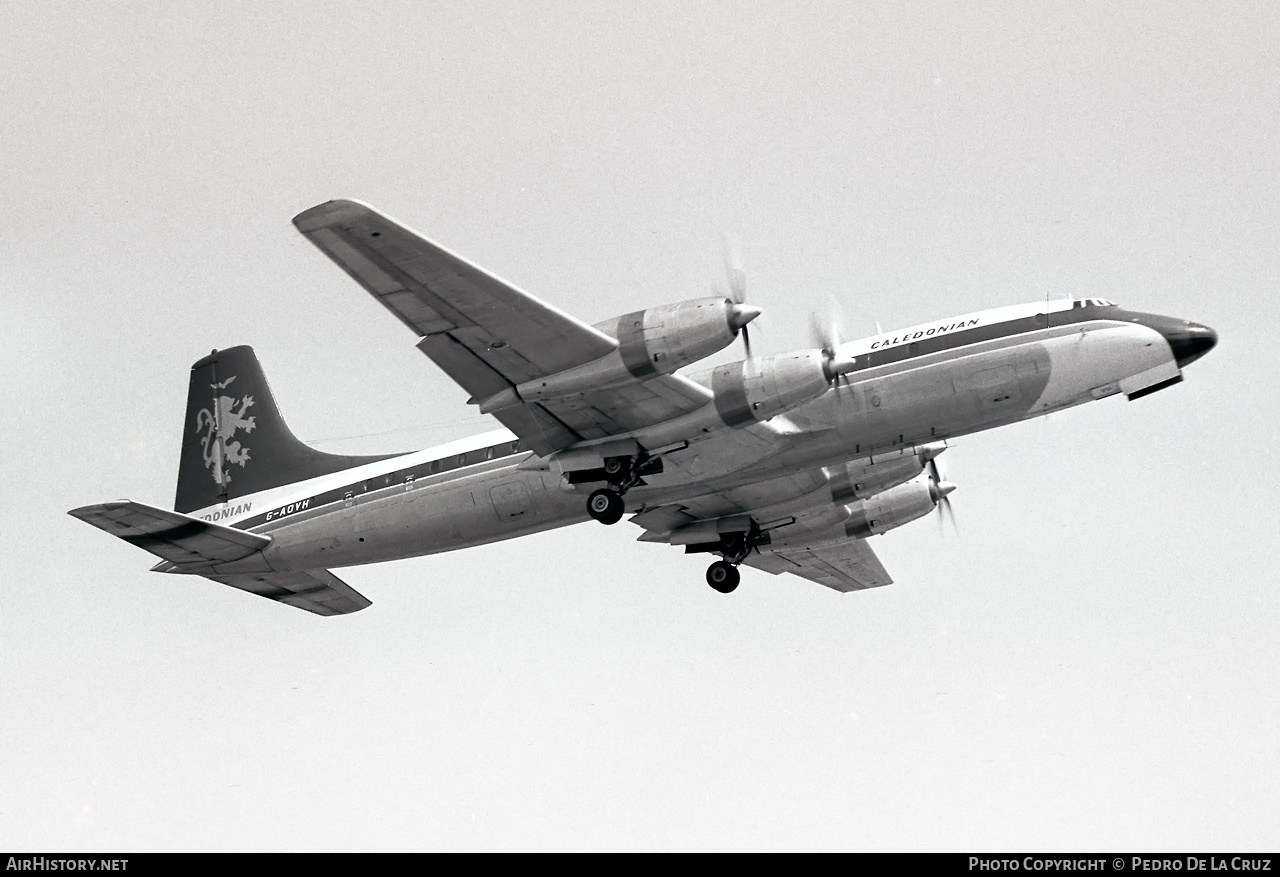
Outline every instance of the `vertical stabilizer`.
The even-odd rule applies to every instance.
[[[250,346],[240,346],[211,353],[192,366],[174,510],[183,513],[234,500],[245,495],[388,458],[395,455],[365,456],[334,455],[315,450],[295,437],[284,422],[254,352]]]

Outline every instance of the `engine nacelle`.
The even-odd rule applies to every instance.
[[[820,396],[827,390],[831,378],[828,373],[826,356],[819,350],[808,350],[723,365],[713,371],[711,381],[715,407],[723,423],[729,426],[765,421],[783,412]]]
[[[736,304],[724,297],[709,297],[649,309],[624,315],[617,320],[615,333],[619,343],[619,355],[631,377],[641,379],[660,374],[668,374],[721,350],[736,338],[740,329],[760,314],[760,309],[748,305]]]
[[[808,350],[723,365],[713,370],[710,380],[713,400],[698,410],[636,432],[635,436],[645,447],[657,447],[727,426],[740,427],[764,421],[822,395],[837,377],[853,369],[853,358],[832,357],[820,350]]]
[[[809,546],[838,543],[849,538],[862,538],[883,533],[926,515],[955,488],[954,484],[934,481],[930,473],[921,471],[915,478],[865,500],[842,504],[824,487],[801,497],[747,514],[739,514],[693,522],[665,534],[646,534],[641,541],[662,541],[685,546],[688,552],[715,552],[737,563],[752,549],[765,553],[781,553],[794,546]]]
[[[613,321],[597,324],[596,328],[615,335],[619,344],[613,351],[595,360],[549,376],[528,381],[478,402],[482,413],[489,413],[524,402],[570,398],[630,382],[671,373],[729,346],[742,328],[761,312],[751,305],[736,304],[724,297],[711,297],[657,307],[624,315]]]
[[[954,484],[935,484],[927,472],[921,472],[918,476],[907,482],[879,493],[856,504],[845,525],[846,534],[860,538],[883,533],[924,516],[931,512],[944,495],[954,488]]]
[[[883,533],[924,516],[931,512],[940,500],[955,489],[955,485],[946,482],[934,483],[928,472],[921,472],[918,476],[907,482],[884,491],[868,499],[843,505],[837,501],[827,506],[817,508],[797,517],[796,525],[769,530],[770,542],[761,547],[761,551],[782,551],[792,545],[813,545],[814,529],[832,524],[843,522],[843,533],[832,537],[827,543],[839,542],[849,538],[862,538]],[[838,512],[838,521],[831,521],[832,512]]]
[[[946,450],[946,444],[939,442],[915,447],[907,447],[874,454],[869,458],[850,462],[842,466],[832,467],[830,480],[833,499],[839,501],[862,500],[888,489],[911,480],[920,474],[928,462]]]

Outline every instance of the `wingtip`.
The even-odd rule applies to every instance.
[[[318,204],[299,213],[291,221],[303,233],[362,218],[375,212],[371,206],[363,202],[350,199],[335,199]]]
[[[132,501],[122,499],[78,507],[67,511],[67,514],[81,520],[86,520],[94,514],[130,506]]]

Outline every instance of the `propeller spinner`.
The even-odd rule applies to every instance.
[[[830,383],[835,384],[838,392],[847,384],[847,374],[855,369],[854,357],[840,355],[840,324],[839,313],[833,302],[831,311],[826,320],[821,320],[815,312],[810,315],[810,327],[811,337],[816,346],[820,347],[824,355],[824,370]]]
[[[741,333],[748,361],[752,358],[750,339],[747,325],[762,313],[760,308],[746,304],[746,274],[736,254],[726,240],[723,245],[722,256],[727,287],[724,291],[732,305],[729,323],[734,330]]]

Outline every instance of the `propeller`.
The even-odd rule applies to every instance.
[[[719,290],[732,302],[729,324],[736,332],[740,332],[744,344],[747,360],[752,360],[752,354],[747,325],[762,313],[760,308],[746,304],[746,274],[739,257],[726,239],[722,243],[722,259],[725,272],[725,286]]]
[[[938,510],[939,516],[939,528],[943,526],[944,519],[949,519],[954,532],[958,535],[958,528],[953,508],[948,495],[957,489],[957,485],[943,479],[934,458],[930,455],[926,464],[930,479],[930,493]]]
[[[812,343],[821,349],[823,357],[823,370],[829,384],[835,387],[835,426],[838,430],[847,426],[848,407],[843,393],[850,383],[846,374],[854,369],[854,361],[852,357],[839,356],[840,340],[840,309],[834,298],[829,298],[826,316],[820,316],[816,310],[810,313],[810,335]]]
[[[839,351],[841,346],[840,333],[841,318],[840,309],[836,301],[832,297],[828,304],[828,312],[824,319],[815,312],[810,314],[810,332],[813,343],[820,348],[824,356],[823,369],[829,383],[835,387],[837,427],[843,425],[847,407],[843,395],[849,384],[848,373],[855,368],[855,359],[851,356],[842,356]]]

